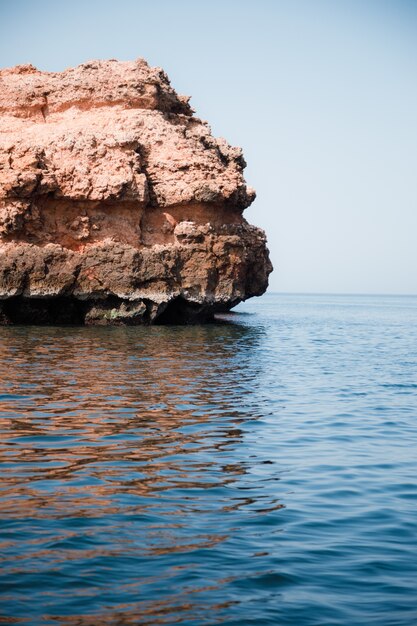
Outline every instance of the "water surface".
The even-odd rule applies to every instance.
[[[51,328],[17,327],[0,329],[1,382],[0,387],[0,623],[94,626],[101,624],[192,624],[387,625],[408,626],[417,622],[417,297],[282,296],[269,295],[241,306],[223,324],[195,327],[115,328]]]

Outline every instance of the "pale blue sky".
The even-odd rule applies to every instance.
[[[246,214],[248,219],[266,229],[275,270],[271,278],[271,290],[297,292],[417,293],[417,1],[353,0],[212,0],[205,2],[182,0],[71,0],[0,0],[0,65],[4,67],[30,62],[44,70],[57,71],[91,59],[117,58],[123,60],[145,57],[151,65],[163,66],[178,92],[192,95],[192,104],[200,117],[208,120],[215,135],[224,136],[230,143],[242,146],[248,165],[245,178],[258,191],[258,198]]]

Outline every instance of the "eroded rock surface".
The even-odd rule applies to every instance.
[[[242,173],[245,164],[241,150],[213,137],[207,124],[194,116],[187,97],[176,95],[165,73],[140,59],[134,62],[94,61],[60,73],[40,72],[30,64],[0,71],[0,323],[46,323],[127,324],[202,321],[266,290],[270,266],[264,231],[248,224],[241,213],[255,198],[255,192],[246,186]]]

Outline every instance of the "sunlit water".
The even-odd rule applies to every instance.
[[[72,625],[177,624],[410,625],[417,621],[417,298],[406,297],[270,296],[244,304],[224,324],[196,327],[110,328],[0,328],[1,385],[0,392],[1,623]]]

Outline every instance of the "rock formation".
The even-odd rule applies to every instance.
[[[271,267],[263,231],[248,224],[241,214],[256,196],[246,185],[241,172],[245,166],[241,150],[213,137],[207,124],[194,116],[187,97],[176,95],[165,73],[140,59],[134,62],[94,61],[60,73],[40,72],[30,64],[0,71],[0,323],[75,323],[98,324],[178,323],[207,320],[216,312],[228,310],[240,301],[265,292]]]

